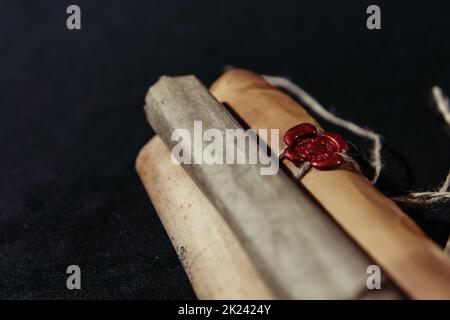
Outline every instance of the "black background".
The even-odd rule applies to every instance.
[[[410,190],[426,190],[439,184],[449,169],[450,150],[449,145],[450,133],[431,102],[429,89],[437,83],[450,95],[450,1],[267,1],[2,1],[0,5],[0,298],[196,298],[165,232],[134,170],[134,161],[139,150],[153,134],[145,119],[142,107],[146,90],[161,75],[195,74],[208,85],[219,76],[225,65],[248,68],[260,73],[288,76],[339,115],[380,132],[384,139],[383,159],[385,166],[378,187],[389,196],[398,195]],[[407,210],[437,242],[445,242],[450,221],[447,204]],[[372,3],[380,5],[382,12],[382,30],[370,31],[366,28],[366,7]],[[80,5],[82,13],[82,31],[69,31],[66,27],[66,9],[69,4]],[[82,290],[66,290],[66,267],[72,264],[80,265],[82,272]],[[367,157],[368,143],[323,122],[323,126],[341,133],[357,144]]]

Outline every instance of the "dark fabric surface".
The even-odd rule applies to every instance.
[[[384,140],[383,159],[385,166],[378,187],[389,196],[398,195],[408,190],[427,190],[441,182],[449,167],[450,151],[450,134],[431,102],[429,89],[437,83],[450,95],[449,1],[377,1],[382,10],[382,30],[372,32],[365,28],[367,1],[172,1],[10,1],[0,1],[0,298],[196,298],[165,232],[134,170],[134,160],[139,150],[153,134],[146,122],[142,107],[146,90],[161,75],[195,74],[207,84],[220,75],[223,66],[229,64],[268,74],[287,75],[339,115],[382,133]],[[426,208],[407,210],[437,242],[444,243],[450,221],[448,203]],[[65,26],[67,5],[78,4],[82,11],[82,31],[68,31]],[[82,272],[82,290],[66,290],[66,267],[72,264],[80,265]],[[323,126],[341,133],[358,145],[364,156],[369,144],[323,122]]]

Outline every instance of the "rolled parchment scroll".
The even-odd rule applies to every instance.
[[[170,152],[157,135],[143,147],[137,158],[136,169],[168,234],[173,245],[199,299],[271,299],[276,298],[250,260],[242,246],[221,216],[188,175],[181,166],[174,164],[170,158]]]

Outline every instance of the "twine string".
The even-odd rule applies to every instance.
[[[439,188],[435,191],[416,192],[412,192],[404,196],[396,197],[392,199],[397,202],[413,205],[432,204],[444,200],[450,199],[450,169],[445,180]],[[433,99],[436,105],[438,110],[450,128],[450,110],[448,98],[444,96],[441,89],[436,86],[432,88],[432,93]]]
[[[372,141],[373,146],[370,152],[370,164],[374,171],[371,183],[375,184],[380,176],[382,168],[381,153],[382,146],[381,139],[381,135],[369,129],[360,126],[348,120],[343,119],[333,114],[321,105],[318,101],[297,85],[288,79],[277,76],[263,75],[264,79],[271,84],[281,88],[289,92],[300,100],[311,110],[327,121],[335,125],[343,128],[358,136],[365,138]],[[443,184],[436,191],[412,192],[404,196],[391,198],[396,202],[415,205],[423,205],[430,204],[450,199],[450,171],[449,171]],[[432,88],[432,96],[438,110],[441,114],[450,128],[450,109],[448,99],[443,94],[440,88],[436,86]],[[300,179],[310,170],[311,166],[309,162],[304,162],[297,171],[293,173],[294,177]],[[344,153],[340,154],[344,161],[353,166],[357,171],[361,172],[360,166],[352,157]],[[284,150],[282,150],[280,159],[282,159]]]
[[[300,180],[310,171],[311,167],[312,167],[310,162],[308,161],[306,161],[296,168],[298,169],[292,173],[293,177],[298,180]]]

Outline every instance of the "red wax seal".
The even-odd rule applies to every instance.
[[[302,162],[309,161],[313,167],[322,170],[330,169],[338,167],[342,162],[342,158],[339,153],[348,152],[348,146],[345,140],[339,135],[335,133],[329,132],[318,133],[316,128],[314,125],[307,123],[303,123],[289,129],[284,136],[284,140],[287,146],[284,152],[284,157],[297,165],[301,164]]]

